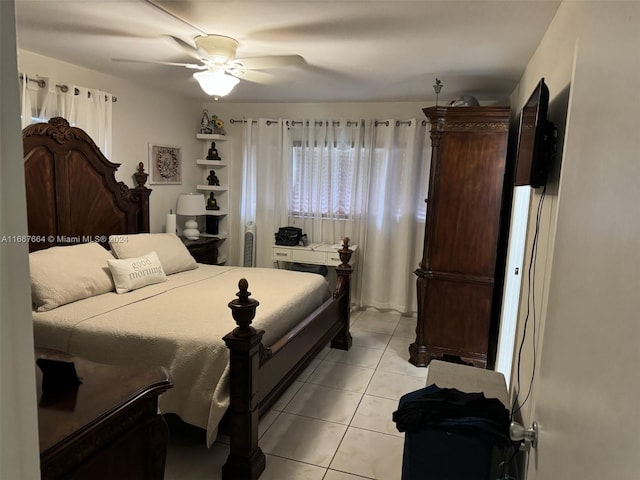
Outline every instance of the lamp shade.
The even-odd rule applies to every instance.
[[[187,194],[180,194],[177,203],[177,214],[190,217],[185,223],[182,235],[188,239],[195,240],[199,238],[200,234],[198,227],[198,223],[195,217],[206,214],[204,194],[185,193]]]
[[[198,216],[206,214],[204,194],[184,193],[179,195],[177,202],[177,209],[176,211],[178,215],[193,216]]]
[[[227,74],[222,70],[214,71],[208,70],[194,73],[193,76],[199,83],[202,89],[209,95],[219,97],[229,94],[234,87],[239,83],[239,79]]]

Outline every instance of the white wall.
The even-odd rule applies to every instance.
[[[1,241],[0,246],[0,479],[39,479],[35,368],[33,353],[33,334],[30,304],[28,261],[28,247],[26,243]],[[19,92],[16,70],[16,49],[14,1],[0,1],[0,62],[2,66],[0,73],[0,180],[0,236],[15,236],[26,235],[27,229],[22,145],[20,133]]]
[[[530,62],[517,88],[512,95],[512,112],[518,112],[526,102],[540,79],[544,77],[550,93],[549,118],[557,128],[557,152],[555,162],[548,177],[538,236],[538,252],[536,262],[535,291],[533,297],[535,304],[528,302],[530,289],[529,280],[531,249],[535,233],[536,211],[541,200],[542,188],[534,189],[530,204],[530,212],[527,247],[524,256],[521,299],[520,300],[520,321],[516,342],[519,346],[521,341],[526,314],[530,312],[530,320],[527,329],[527,341],[520,365],[521,379],[521,388],[520,403],[525,398],[533,367],[533,315],[536,320],[536,349],[541,349],[541,340],[544,330],[546,317],[544,313],[548,291],[547,285],[554,239],[557,210],[558,193],[563,152],[568,97],[572,79],[575,44],[578,23],[569,17],[569,21],[563,20],[564,16],[558,12]],[[517,384],[518,365],[514,363],[510,385],[512,395]],[[531,398],[522,407],[522,415],[526,423],[530,417]]]
[[[635,399],[640,393],[636,359],[640,334],[638,315],[640,308],[640,257],[638,253],[640,230],[637,211],[640,200],[638,152],[640,148],[640,137],[637,133],[637,117],[640,110],[640,66],[636,39],[640,21],[640,5],[636,2],[581,2],[565,1],[528,66],[520,87],[521,100],[541,75],[547,77],[552,96],[552,118],[560,127],[562,154],[561,170],[551,184],[550,208],[545,212],[545,237],[538,263],[541,290],[539,308],[543,328],[539,333],[537,376],[535,381],[531,407],[524,411],[525,424],[537,419],[540,427],[539,447],[529,455],[528,479],[575,478],[586,480],[605,478],[636,478],[640,469],[640,435],[640,420]],[[531,365],[530,349],[526,358]]]

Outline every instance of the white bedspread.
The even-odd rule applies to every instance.
[[[56,349],[103,363],[167,367],[175,386],[160,397],[160,408],[164,413],[177,413],[184,421],[207,429],[207,444],[215,440],[218,424],[228,405],[228,350],[221,338],[236,326],[227,304],[236,296],[239,278],[247,278],[252,296],[260,302],[253,325],[266,331],[263,342],[269,346],[330,296],[329,286],[320,275],[283,270],[200,265],[197,269],[170,275],[167,282],[149,286],[125,294],[107,293],[62,306],[47,312],[33,312],[36,346]]]

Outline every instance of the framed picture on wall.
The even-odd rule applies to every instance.
[[[181,177],[182,161],[180,147],[163,145],[149,144],[148,162],[149,161],[148,169],[150,176],[150,184],[171,184],[176,185],[182,183]]]

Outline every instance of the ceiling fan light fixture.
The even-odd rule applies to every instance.
[[[238,41],[230,37],[219,35],[206,35],[196,37],[194,41],[198,49],[206,52],[207,56],[212,62],[222,64],[235,57],[238,45]]]
[[[194,73],[193,76],[199,83],[204,92],[211,96],[218,97],[224,96],[230,93],[235,86],[239,83],[239,79],[230,75],[228,75],[222,71],[212,71],[208,70]]]

